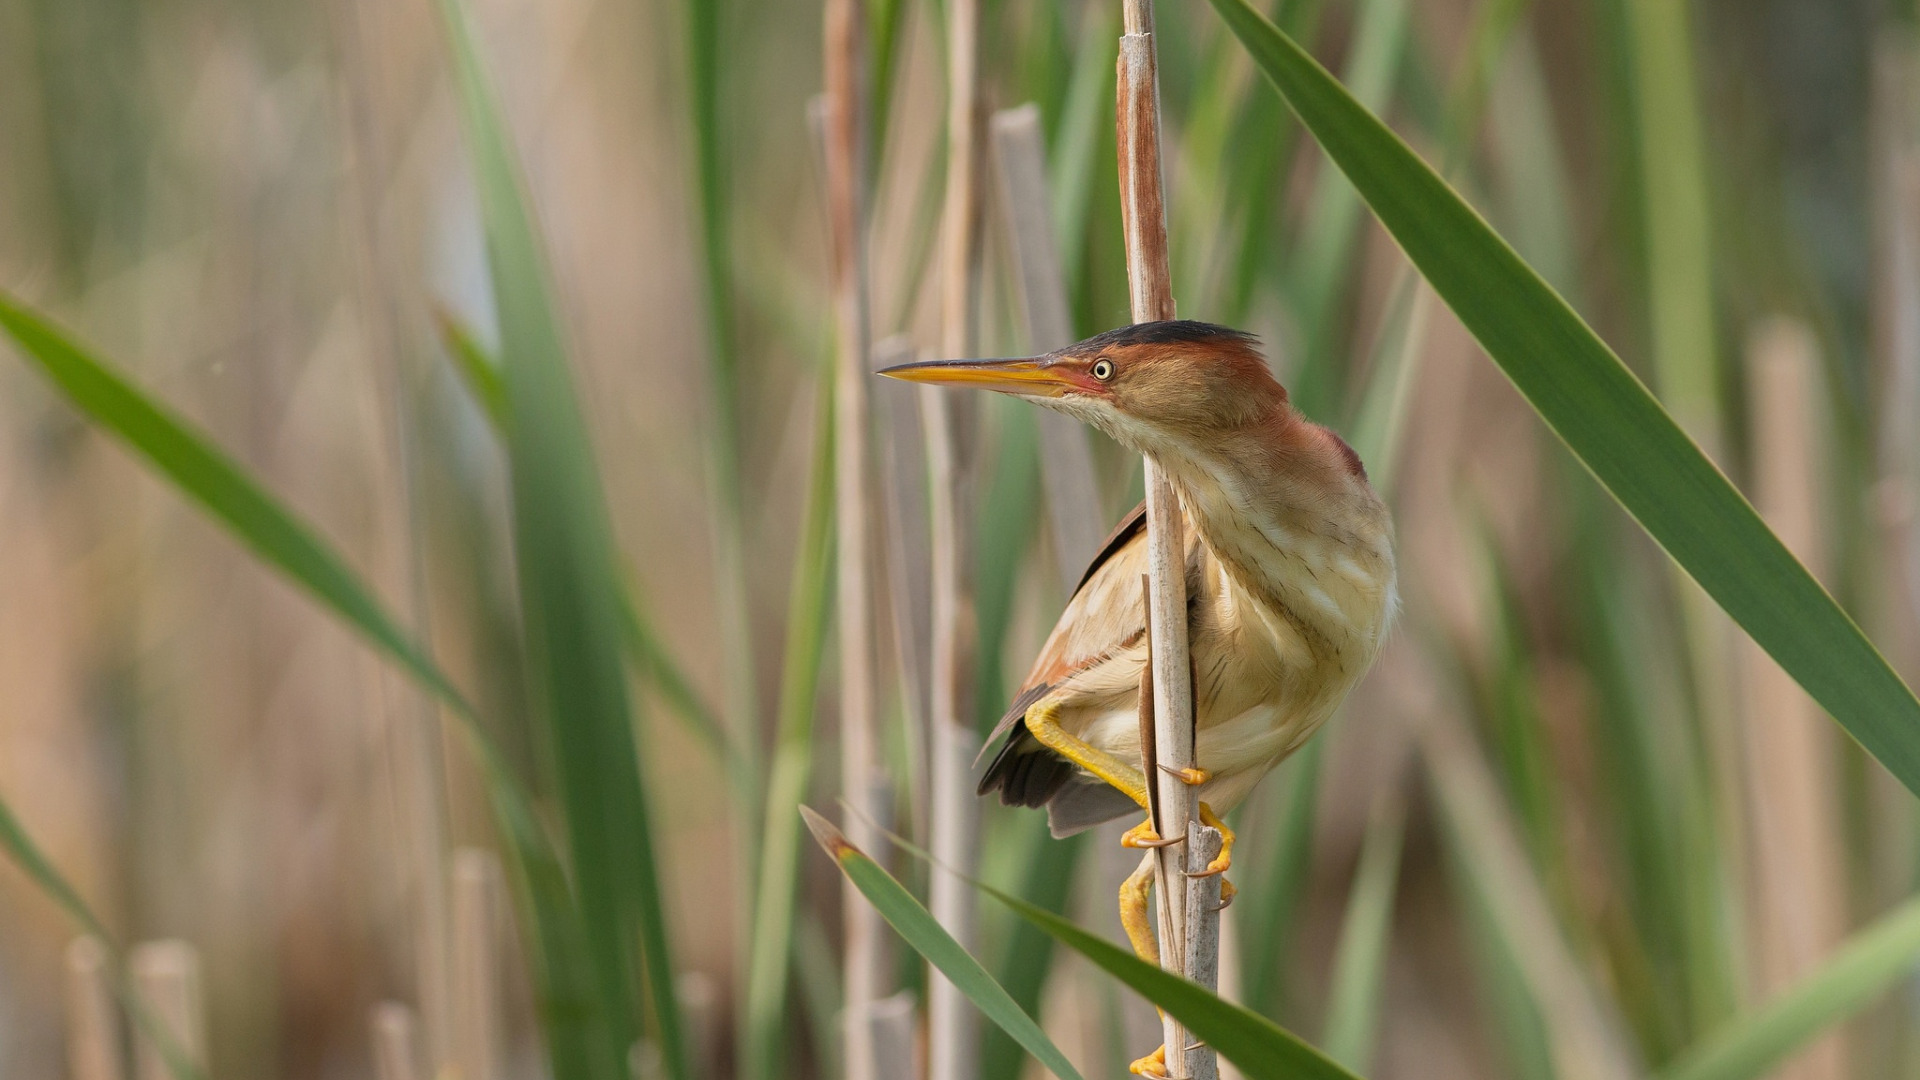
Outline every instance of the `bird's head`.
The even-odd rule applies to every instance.
[[[1133,451],[1163,457],[1194,452],[1251,425],[1283,420],[1290,415],[1286,392],[1272,376],[1251,335],[1207,323],[1183,320],[1135,324],[1101,334],[1041,356],[990,360],[946,360],[911,363],[885,369],[880,374],[915,382],[984,388],[1027,399],[1090,423]]]

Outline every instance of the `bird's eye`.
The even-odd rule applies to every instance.
[[[1115,367],[1109,359],[1101,358],[1091,366],[1090,373],[1097,380],[1103,382],[1109,381],[1115,373]]]

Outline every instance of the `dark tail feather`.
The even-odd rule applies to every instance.
[[[985,795],[997,789],[1004,806],[1043,807],[1067,782],[1075,771],[1075,766],[1031,737],[1023,719],[1016,723],[1005,743],[985,772],[977,788],[978,794]]]

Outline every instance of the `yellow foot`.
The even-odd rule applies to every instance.
[[[1159,848],[1171,846],[1181,841],[1161,838],[1153,828],[1151,819],[1147,819],[1130,829],[1122,836],[1121,843],[1124,848]]]
[[[1165,1080],[1168,1076],[1166,1069],[1166,1049],[1163,1045],[1152,1053],[1131,1063],[1128,1070],[1130,1074]]]
[[[1205,801],[1199,803],[1199,814],[1202,824],[1219,830],[1222,835],[1222,845],[1220,853],[1210,862],[1205,870],[1188,876],[1201,877],[1222,874],[1230,868],[1232,848],[1236,837],[1234,832],[1214,813]],[[1230,888],[1223,882],[1223,904],[1229,901],[1231,894]]]
[[[1212,778],[1212,774],[1207,770],[1196,767],[1189,767],[1177,769],[1167,766],[1161,766],[1162,770],[1170,775],[1177,777],[1189,786],[1198,786],[1208,783]]]

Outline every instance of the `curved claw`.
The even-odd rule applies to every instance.
[[[1151,848],[1156,849],[1170,847],[1183,842],[1178,838],[1161,838],[1150,832],[1137,836],[1124,836],[1122,840],[1122,846],[1129,848]]]
[[[1160,769],[1167,774],[1177,777],[1189,786],[1199,786],[1208,783],[1212,778],[1212,772],[1197,767],[1175,768],[1170,766],[1162,765]]]
[[[1151,820],[1147,820],[1128,830],[1121,838],[1121,846],[1129,848],[1165,848],[1180,843],[1185,838],[1161,838],[1153,829]]]

